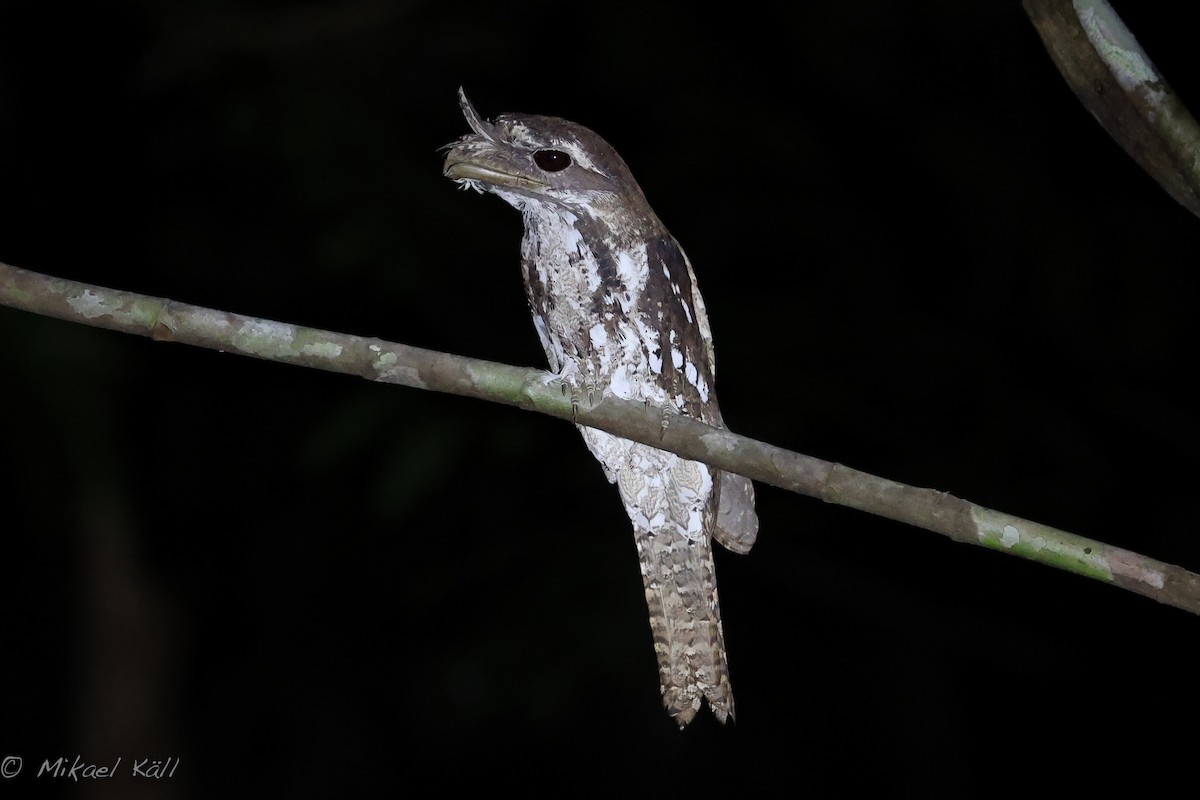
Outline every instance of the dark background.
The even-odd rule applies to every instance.
[[[1194,510],[1198,429],[1193,409],[1196,220],[1143,175],[1073,98],[1017,2],[739,4],[707,10],[690,3],[93,2],[0,2],[0,260],[45,273],[261,316],[522,365],[544,365],[519,285],[519,216],[497,199],[462,193],[441,176],[438,147],[467,131],[454,97],[461,83],[485,117],[508,111],[557,114],[593,127],[619,150],[696,267],[715,331],[724,418],[740,433],[1200,569]],[[883,783],[892,794],[966,796],[1000,788],[1093,787],[1194,773],[1197,619],[1129,593],[808,498],[759,487],[760,540],[750,556],[717,555],[738,721],[723,729],[706,714],[682,735],[662,712],[636,557],[618,497],[569,425],[509,408],[126,336],[0,308],[0,420],[6,476],[0,484],[0,752],[24,757],[26,772],[0,789],[184,798],[255,792],[295,798],[487,787],[573,792],[587,786],[672,794],[770,786],[832,796]],[[1187,103],[1200,108],[1194,11],[1175,3],[1121,3],[1117,7]],[[32,776],[45,757],[182,759],[172,780],[70,784]]]

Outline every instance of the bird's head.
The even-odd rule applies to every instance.
[[[639,187],[622,158],[603,138],[584,126],[556,117],[521,114],[504,114],[489,122],[480,117],[460,87],[459,96],[461,108],[472,132],[451,144],[444,165],[444,175],[469,188],[495,193],[517,208],[524,210],[531,204],[556,206],[573,214],[592,216],[614,210],[644,218],[643,222],[658,224]]]

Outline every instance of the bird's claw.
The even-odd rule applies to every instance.
[[[557,372],[547,375],[545,380],[546,384],[558,380],[563,397],[569,397],[572,411],[572,421],[577,422],[578,411],[583,393],[586,392],[588,410],[594,408],[602,395],[602,390],[591,377],[581,381],[579,368],[574,362],[570,362]]]
[[[660,426],[660,431],[659,436],[661,442],[664,438],[670,423],[671,416],[683,414],[680,410],[676,408],[668,401],[661,407]],[[650,407],[650,401],[646,400],[646,406]]]
[[[588,379],[582,387],[582,391],[586,392],[587,404],[587,410],[594,409],[602,396],[602,392],[593,380]],[[571,389],[572,414],[573,420],[575,420],[582,396],[581,392],[581,388],[577,382],[572,382]]]

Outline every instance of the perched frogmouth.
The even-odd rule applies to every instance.
[[[460,105],[472,132],[450,145],[443,174],[464,186],[497,195],[522,213],[524,229],[521,251],[525,287],[535,326],[551,366],[576,398],[595,391],[654,404],[718,427],[724,425],[714,391],[715,366],[710,326],[692,268],[682,249],[653,211],[620,155],[596,133],[576,123],[549,116],[504,114],[489,122],[480,117],[460,89]],[[681,728],[691,721],[705,699],[722,723],[734,710],[720,618],[711,539],[740,554],[751,549],[758,527],[751,481],[646,445],[580,426],[586,444],[618,491],[633,526],[660,675],[663,704]]]

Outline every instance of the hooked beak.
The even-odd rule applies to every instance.
[[[469,187],[531,190],[545,187],[545,183],[531,177],[526,166],[514,163],[512,149],[499,139],[495,125],[482,119],[460,87],[458,93],[460,108],[473,133],[463,137],[450,145],[443,169],[443,175]]]

